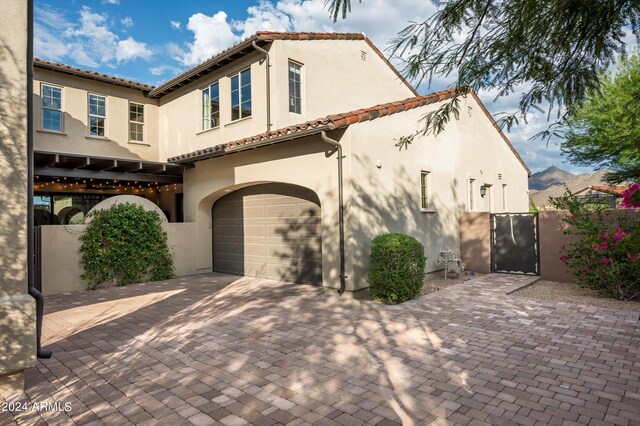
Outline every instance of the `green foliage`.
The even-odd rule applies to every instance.
[[[146,280],[163,280],[173,277],[173,262],[168,249],[167,236],[161,225],[161,219],[157,212],[147,211],[135,204],[124,203],[115,205],[109,209],[99,210],[91,213],[92,218],[81,238],[81,263],[84,269],[83,279],[88,282],[89,289],[94,289],[103,282],[115,282],[119,285],[142,282]]]
[[[389,304],[397,304],[411,299],[418,295],[423,286],[426,260],[423,245],[415,239],[406,235],[393,233],[378,235],[372,242],[369,273],[370,294],[373,299]]]
[[[560,259],[570,268],[580,286],[593,289],[603,294],[623,300],[630,300],[640,296],[640,216],[637,211],[630,209],[609,210],[598,204],[584,204],[568,191],[564,195],[553,200],[554,207],[569,211],[570,215],[563,220],[571,226],[563,233],[573,236],[575,240],[563,248],[563,254]]]
[[[549,104],[549,112],[572,111],[600,87],[600,72],[612,63],[617,53],[624,54],[625,29],[631,28],[640,41],[640,0],[613,1],[539,0],[450,0],[445,2],[434,2],[439,10],[426,20],[410,23],[393,42],[391,53],[405,61],[404,75],[420,84],[437,76],[457,75],[456,87],[468,87],[475,91],[490,91],[500,98],[522,90],[518,110],[506,113],[501,119],[501,124],[509,128],[520,120],[526,121],[527,114],[532,110],[540,110],[540,104]],[[450,106],[451,101],[427,115],[422,133],[439,132],[457,107]],[[351,0],[327,0],[332,18],[346,17],[351,8]],[[558,133],[556,128],[563,123],[560,115],[557,122],[539,135],[547,138]],[[425,1],[425,10],[431,6]]]
[[[640,101],[640,55],[636,54],[621,62],[617,74],[605,74],[602,78],[603,82],[600,93],[591,95],[582,107],[572,113],[569,120],[570,129],[566,134],[566,139],[562,145],[562,150],[574,164],[610,170],[605,177],[609,182],[614,183],[640,179]]]

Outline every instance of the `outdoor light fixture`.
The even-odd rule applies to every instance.
[[[483,185],[483,186],[480,187],[480,194],[482,198],[484,198],[487,192],[487,187]]]

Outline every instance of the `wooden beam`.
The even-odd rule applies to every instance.
[[[120,167],[122,171],[127,173],[136,172],[142,170],[143,166],[143,163],[138,161],[139,162],[133,162],[130,164],[124,164],[120,163]]]
[[[38,176],[57,177],[63,177],[112,180],[134,181],[143,182],[154,182],[165,184],[182,183],[182,176],[158,175],[143,173],[130,173],[103,171],[86,170],[45,167],[34,167],[34,174]]]

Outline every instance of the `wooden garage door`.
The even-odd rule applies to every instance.
[[[266,278],[292,282],[307,283],[321,285],[322,281],[321,223],[320,204],[317,195],[312,191],[302,187],[284,184],[262,184],[238,190],[222,197],[213,205],[213,259],[214,271],[232,274]]]

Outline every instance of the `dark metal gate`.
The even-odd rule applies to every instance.
[[[491,268],[492,272],[540,275],[538,228],[538,217],[537,213],[499,213],[491,215]]]

